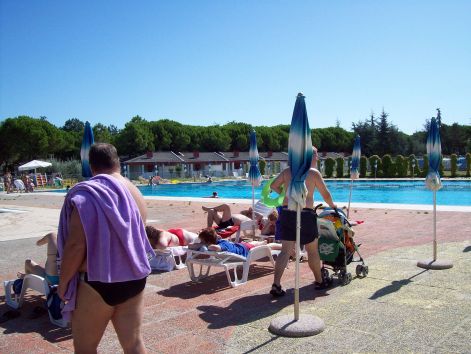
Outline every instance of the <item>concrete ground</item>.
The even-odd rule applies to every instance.
[[[273,278],[273,269],[266,262],[257,262],[251,269],[248,283],[238,288],[229,288],[224,274],[217,271],[208,279],[200,283],[191,282],[186,269],[150,274],[145,291],[144,340],[149,353],[219,353],[376,352],[463,353],[471,352],[471,220],[469,211],[438,211],[437,218],[438,259],[449,259],[454,265],[452,269],[430,271],[416,267],[416,261],[432,257],[432,214],[429,207],[416,207],[408,209],[382,208],[355,205],[351,212],[352,219],[365,222],[355,226],[355,239],[369,267],[369,275],[365,278],[355,278],[355,267],[353,263],[348,267],[355,279],[348,285],[342,286],[335,282],[333,287],[326,291],[314,290],[312,274],[306,263],[301,263],[301,313],[315,315],[325,320],[326,330],[316,336],[300,338],[284,338],[272,334],[267,330],[271,320],[282,315],[293,313],[294,264],[290,264],[281,282],[288,290],[286,297],[275,300],[268,294]],[[0,213],[0,275],[3,280],[15,278],[17,270],[21,272],[25,258],[32,258],[40,262],[45,258],[45,249],[34,245],[35,240],[47,232],[56,229],[63,196],[49,196],[37,194],[7,195],[3,193],[0,197],[0,208],[21,210],[25,213]],[[41,296],[31,295],[21,311],[21,316],[0,324],[0,353],[50,353],[69,352],[73,350],[70,329],[62,329],[51,325],[46,315],[31,320],[32,309],[45,301]],[[205,226],[205,215],[201,209],[202,201],[148,200],[149,219],[161,228],[182,227],[197,231]],[[100,344],[99,352],[107,353],[121,352],[115,332],[110,324]],[[0,291],[0,315],[9,309],[4,301],[3,287]],[[236,211],[248,205],[230,203]],[[223,200],[204,200],[206,204]]]

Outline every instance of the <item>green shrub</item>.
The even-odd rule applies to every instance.
[[[329,157],[325,161],[325,173],[326,177],[331,178],[333,175],[335,163],[334,159],[333,159]]]
[[[385,177],[392,178],[396,176],[396,167],[392,159],[391,155],[387,154],[385,155],[384,155],[382,159],[382,163],[383,177]]]
[[[458,158],[456,154],[451,154],[450,158],[451,160],[451,170],[450,168],[451,173],[451,177],[455,177],[457,176],[458,164],[457,166]]]
[[[361,156],[360,159],[360,163],[359,170],[361,179],[362,178],[366,177],[367,169],[367,158],[365,156]]]
[[[424,155],[423,158],[423,168],[421,172],[421,176],[424,177],[426,177],[428,173],[429,169],[429,162],[428,155]]]
[[[379,172],[382,168],[382,162],[379,156],[377,155],[373,155],[369,157],[370,172],[370,176],[373,177],[378,177],[380,176],[380,172]],[[376,172],[375,170],[375,161],[377,164]]]
[[[405,160],[403,156],[401,155],[397,155],[395,160],[396,172],[398,177],[405,177],[407,172],[407,165],[408,164],[404,165]]]
[[[466,155],[467,168],[466,169],[466,177],[471,177],[471,153],[468,152]]]
[[[259,164],[260,173],[263,175],[265,175],[266,163],[266,161],[264,160],[259,160],[258,164]]]
[[[335,159],[336,163],[336,177],[338,178],[342,178],[344,175],[344,159],[340,157],[339,157]],[[349,172],[348,170],[347,174]]]

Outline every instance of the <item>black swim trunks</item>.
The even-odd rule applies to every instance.
[[[234,225],[233,219],[231,218],[225,221],[221,221],[219,225],[218,224],[218,229],[224,229],[226,228]]]
[[[301,224],[300,241],[301,245],[304,245],[314,241],[318,236],[317,220],[317,216],[316,212],[312,209],[308,208],[304,208],[301,212]],[[281,232],[281,240],[294,241],[296,240],[296,218],[297,212],[295,211],[288,210],[287,207],[283,207],[279,217]]]
[[[146,282],[147,277],[142,279],[122,282],[107,283],[96,281],[88,281],[88,273],[81,273],[81,279],[91,286],[94,290],[98,292],[105,302],[110,306],[115,306],[121,304],[137,295],[144,290]]]

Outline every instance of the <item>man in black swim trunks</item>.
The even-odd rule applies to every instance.
[[[304,245],[308,255],[308,264],[314,275],[315,279],[315,288],[320,289],[327,287],[329,284],[323,282],[318,251],[318,234],[316,214],[313,209],[314,205],[314,191],[317,188],[325,201],[331,208],[336,208],[331,195],[324,181],[320,172],[316,169],[318,157],[317,153],[317,149],[313,146],[313,155],[310,169],[305,180],[306,187],[308,191],[306,201],[306,206],[301,213],[301,246]],[[285,293],[280,284],[282,276],[288,262],[291,251],[294,249],[296,237],[296,211],[287,210],[288,198],[286,195],[283,202],[283,208],[279,218],[281,230],[282,250],[276,260],[274,280],[270,293],[276,297],[283,296]],[[289,167],[281,172],[271,184],[271,189],[280,194],[283,186],[286,191],[291,179],[291,172]]]
[[[149,271],[147,248],[152,250],[145,233],[146,205],[141,193],[129,180],[121,176],[119,158],[115,147],[109,144],[100,143],[92,145],[89,156],[90,164],[94,179],[90,181],[103,186],[92,190],[91,182],[84,193],[78,194],[86,186],[70,189],[69,194],[76,197],[72,200],[66,199],[60,218],[67,220],[67,236],[62,254],[58,294],[62,300],[67,301],[66,294],[71,292],[68,285],[76,293],[76,297],[64,306],[71,306],[75,303],[71,320],[74,349],[75,353],[95,353],[101,339],[109,322],[113,324],[124,353],[145,353],[146,349],[143,342],[141,332],[144,302],[144,289]],[[94,194],[106,200],[105,209],[95,202]],[[84,231],[92,228],[95,220],[101,227],[92,233]],[[96,275],[103,271],[99,281],[90,278],[90,273]],[[102,245],[107,245],[99,248],[95,240],[105,240]],[[126,209],[119,209],[117,203],[127,205]],[[76,286],[76,277],[78,271],[81,278]],[[108,210],[106,215],[101,210]],[[87,259],[91,253],[93,257]]]

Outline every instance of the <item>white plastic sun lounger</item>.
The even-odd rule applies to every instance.
[[[188,250],[186,263],[191,280],[197,282],[209,276],[211,267],[216,267],[223,268],[226,274],[228,282],[231,287],[236,287],[245,284],[248,279],[248,275],[250,268],[250,264],[254,261],[267,257],[274,268],[275,264],[269,247],[265,245],[253,247],[248,253],[247,258],[233,253],[228,252],[200,251]],[[239,266],[243,268],[242,277],[238,277],[237,270]],[[195,266],[199,264],[199,270],[197,274],[195,271]],[[234,280],[232,280],[230,272],[232,270]]]

